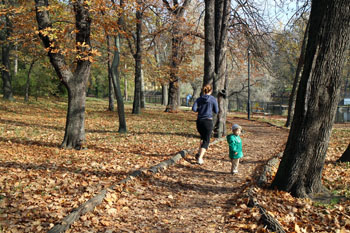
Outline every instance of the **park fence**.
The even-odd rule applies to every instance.
[[[281,101],[275,102],[251,101],[251,113],[263,113],[267,115],[281,115],[286,116],[288,113],[288,103],[285,99]],[[238,112],[247,112],[247,101],[242,99],[234,98],[230,98],[228,102],[228,111],[231,112],[237,111]],[[345,105],[343,106],[338,106],[336,116],[335,123],[341,123],[350,122],[350,105]],[[145,96],[146,103],[151,104],[161,104],[162,99],[162,95],[153,95],[151,96]],[[186,98],[180,98],[181,106],[187,106]],[[188,104],[188,106],[192,106],[195,99],[191,99]]]
[[[338,123],[343,123],[350,122],[350,105],[345,105],[341,106],[338,106],[336,116],[335,122]]]

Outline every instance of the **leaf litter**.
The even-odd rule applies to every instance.
[[[123,179],[132,171],[143,168],[147,168],[169,158],[181,150],[197,148],[199,141],[195,127],[195,114],[189,111],[180,111],[175,114],[164,113],[162,108],[153,107],[145,110],[139,115],[132,115],[130,106],[126,106],[128,133],[118,134],[117,113],[105,111],[107,103],[99,101],[88,101],[85,126],[87,142],[83,151],[58,149],[64,133],[66,103],[62,101],[42,100],[28,105],[19,101],[12,103],[0,101],[0,229],[4,232],[45,232],[76,208],[94,196],[101,190]],[[331,204],[314,203],[307,199],[296,199],[284,192],[265,189],[256,186],[255,179],[268,159],[282,151],[288,135],[288,130],[257,121],[248,121],[230,112],[228,119],[228,131],[231,122],[241,124],[245,132],[242,136],[245,156],[241,163],[239,174],[234,176],[229,174],[230,166],[227,145],[224,141],[210,147],[203,166],[195,164],[194,155],[189,155],[178,163],[157,174],[146,173],[139,178],[107,193],[103,203],[74,223],[68,232],[267,232],[266,227],[260,223],[260,215],[258,209],[248,207],[247,189],[253,189],[259,203],[273,216],[278,220],[287,232],[348,232],[350,228],[350,214],[349,201],[334,200]],[[335,164],[334,162],[346,148],[349,141],[350,130],[348,124],[334,126],[323,175],[324,184],[339,195],[349,197],[349,164]],[[268,183],[272,181],[274,174],[270,174]]]

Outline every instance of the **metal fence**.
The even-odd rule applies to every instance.
[[[145,96],[145,99],[146,103],[157,104],[161,104],[162,102],[162,96],[160,95],[154,95],[152,96]],[[191,99],[187,104],[186,98],[180,98],[180,102],[181,106],[192,106],[193,104],[193,99]]]
[[[271,102],[251,101],[251,113],[262,113],[274,115],[288,115],[288,104],[286,104],[286,101],[280,102]],[[344,106],[338,106],[336,116],[335,123],[341,123],[350,122],[350,105],[346,105]],[[236,111],[243,112],[247,112],[247,101],[238,99],[229,99],[228,104],[228,111],[231,112]],[[145,99],[146,103],[157,104],[161,104],[162,99],[162,95],[155,95],[151,96],[146,96]],[[187,106],[186,98],[180,98],[181,106]],[[187,105],[192,107],[194,99],[191,99]]]
[[[350,122],[350,105],[346,105],[342,106],[338,106],[336,116],[335,122],[337,123],[341,123]]]
[[[251,112],[254,113],[264,113],[276,115],[287,115],[288,109],[288,105],[277,102],[267,102],[255,101],[251,101]],[[229,99],[228,106],[228,110],[231,111],[235,111],[246,112],[247,110],[247,101],[245,101],[238,99]]]

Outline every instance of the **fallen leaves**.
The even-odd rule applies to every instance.
[[[21,232],[41,232],[46,231],[75,208],[84,203],[101,190],[125,178],[130,171],[152,166],[182,150],[198,147],[198,138],[193,119],[195,115],[189,112],[185,113],[170,114],[157,110],[147,110],[139,116],[131,115],[127,107],[127,117],[128,133],[119,135],[116,131],[117,125],[116,114],[105,111],[106,106],[104,102],[89,102],[86,123],[87,149],[79,151],[58,149],[64,133],[65,111],[65,102],[51,102],[47,100],[40,104],[6,103],[6,107],[0,108],[0,223],[2,231]],[[104,232],[108,229],[118,229],[128,231],[157,232],[230,232],[268,232],[260,222],[259,208],[248,208],[248,199],[243,194],[254,182],[253,175],[257,166],[263,164],[269,156],[275,155],[283,149],[287,133],[279,129],[256,122],[243,121],[247,128],[252,126],[252,130],[242,135],[244,146],[245,156],[242,161],[242,172],[234,178],[228,174],[229,166],[226,141],[210,148],[204,165],[200,167],[191,163],[191,159],[181,161],[174,167],[155,175],[143,174],[142,179],[135,179],[127,185],[118,186],[108,191],[102,204],[93,211],[84,215],[72,227],[71,232],[98,231]],[[260,204],[283,225],[287,232],[346,232],[350,230],[350,201],[333,203],[332,205],[316,205],[307,199],[296,199],[284,192],[263,189],[255,187],[255,191]],[[333,134],[324,171],[324,183],[329,188],[336,189],[338,195],[349,195],[349,165],[332,163],[342,153],[350,139],[349,129],[337,128]],[[273,178],[275,170],[272,170],[269,180]],[[235,118],[230,120],[239,121]]]

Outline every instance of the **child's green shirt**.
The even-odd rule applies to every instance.
[[[232,134],[228,134],[226,138],[229,145],[229,156],[231,159],[235,159],[242,158],[243,156],[242,146],[242,142],[241,138],[237,135]]]

